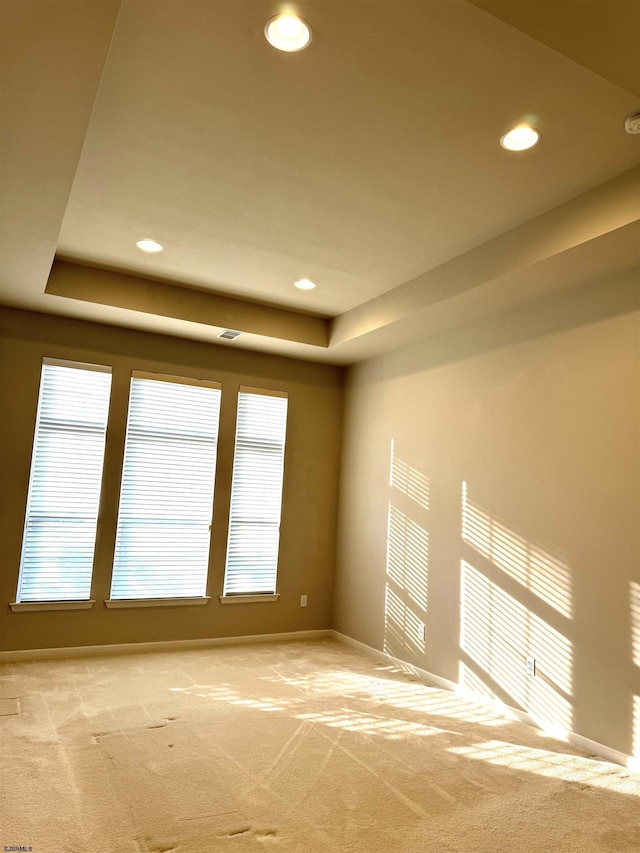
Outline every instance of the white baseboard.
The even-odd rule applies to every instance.
[[[12,662],[120,654],[130,654],[195,649],[226,645],[306,640],[332,637],[331,629],[318,629],[305,631],[199,639],[117,644],[58,648],[17,650],[0,652],[0,662]]]
[[[497,699],[492,699],[463,687],[457,683],[436,675],[382,651],[369,646],[333,629],[330,633],[333,638],[374,658],[391,664],[404,671],[417,676],[430,684],[453,692],[469,700],[516,719],[535,728],[548,732],[552,736],[569,744],[611,762],[625,767],[635,773],[640,773],[640,760],[574,732],[563,730],[550,731],[547,725],[526,712],[511,706]]]
[[[416,666],[365,644],[337,631],[331,630],[331,636],[337,640],[377,659],[391,664],[404,671],[413,674],[434,685],[452,691],[458,691],[458,685],[454,682],[431,673]]]

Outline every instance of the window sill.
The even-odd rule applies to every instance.
[[[221,604],[244,604],[270,602],[277,601],[280,596],[279,592],[272,594],[259,594],[255,595],[249,594],[223,595],[219,597]]]
[[[208,596],[197,597],[146,599],[115,599],[105,600],[105,606],[110,609],[147,608],[181,606],[199,606],[206,605],[210,599],[209,595]]]
[[[79,610],[90,609],[95,605],[95,600],[82,600],[78,601],[59,601],[27,602],[15,602],[8,604],[13,612],[36,611],[46,611]]]

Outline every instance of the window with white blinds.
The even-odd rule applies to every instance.
[[[88,600],[90,595],[111,383],[110,367],[45,359],[42,369],[17,598],[17,602],[71,601]]]
[[[237,424],[224,589],[224,595],[275,593],[277,569],[282,495],[287,408],[287,398],[284,394],[241,387],[238,396]]]
[[[216,383],[134,372],[132,376],[111,593],[111,599],[145,599],[205,596],[210,543],[221,389]]]

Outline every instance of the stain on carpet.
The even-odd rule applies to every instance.
[[[16,697],[14,698],[6,698],[0,699],[0,716],[8,716],[19,715],[21,712],[20,699]]]
[[[163,722],[155,723],[142,727],[138,727],[130,729],[120,729],[113,731],[96,732],[92,734],[91,739],[94,744],[99,744],[102,739],[106,737],[127,735],[134,734],[140,731],[148,730],[161,729],[167,727],[170,723],[179,721],[177,717],[167,717]]]
[[[250,826],[241,826],[216,835],[219,838],[235,838],[239,836],[250,836],[259,841],[270,840],[275,840],[278,835],[278,830],[274,829],[255,829]]]
[[[150,836],[142,836],[133,838],[141,853],[177,853],[178,849],[172,842],[168,843],[159,842]]]

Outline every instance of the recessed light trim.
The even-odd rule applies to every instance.
[[[142,251],[149,253],[157,253],[163,251],[164,248],[163,245],[154,240],[146,238],[136,242],[136,246]]]
[[[295,52],[306,48],[311,41],[312,35],[310,26],[299,16],[285,13],[276,16],[268,21],[265,27],[265,36],[268,42],[276,49],[287,52]]]
[[[540,132],[532,127],[523,125],[512,129],[503,135],[500,140],[501,146],[507,150],[512,151],[519,151],[526,150],[536,145],[540,138]]]
[[[301,279],[294,282],[295,287],[301,290],[311,290],[316,288],[316,284],[312,281],[308,279]]]

